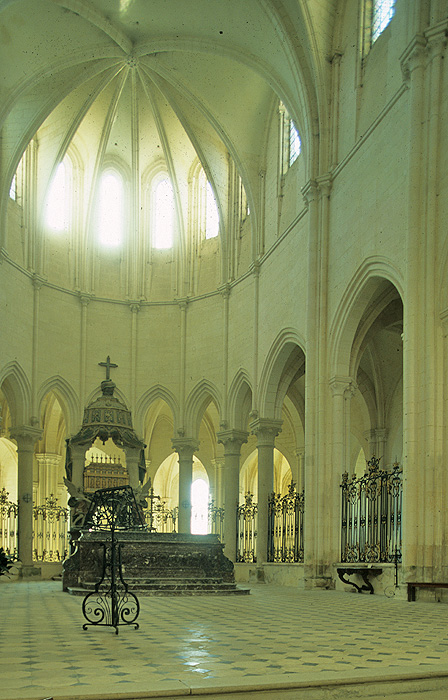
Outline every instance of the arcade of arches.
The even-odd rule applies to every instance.
[[[387,470],[397,461],[403,470],[402,579],[448,580],[447,460],[448,318],[447,268],[448,160],[441,155],[447,151],[448,75],[444,62],[448,24],[444,0],[397,0],[391,21],[369,44],[359,8],[377,3],[250,0],[209,1],[205,16],[200,1],[163,3],[163,12],[148,11],[156,2],[21,0],[0,3],[2,42],[0,193],[1,348],[0,357],[0,483],[23,514],[19,544],[24,574],[33,568],[30,526],[23,524],[33,504],[42,504],[51,493],[65,507],[68,497],[63,483],[66,439],[80,430],[84,407],[99,395],[104,374],[98,363],[111,356],[117,397],[131,410],[134,429],[145,445],[146,475],[169,508],[179,507],[179,530],[190,530],[190,487],[197,479],[217,507],[225,508],[224,537],[227,556],[236,560],[235,508],[250,491],[259,504],[257,567],[269,571],[284,564],[266,565],[268,494],[286,494],[291,481],[305,494],[303,563],[294,565],[294,583],[308,588],[336,585],[335,564],[340,561],[340,475],[362,474],[373,453]],[[86,457],[120,457],[120,449],[110,442],[93,444]],[[236,564],[238,580],[249,577],[249,568]],[[100,223],[104,211],[112,212],[107,229]]]

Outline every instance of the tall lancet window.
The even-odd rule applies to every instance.
[[[205,234],[206,239],[214,238],[218,236],[219,232],[219,213],[215,197],[210,182],[207,182],[206,191],[206,211]]]
[[[153,193],[153,247],[159,249],[169,249],[173,247],[174,235],[175,209],[173,188],[169,178],[165,178],[157,182],[154,188]]]
[[[372,8],[372,43],[375,42],[393,18],[395,11],[395,0],[374,0]]]
[[[69,186],[69,169],[65,161],[59,163],[49,189],[46,206],[45,219],[47,226],[54,231],[59,232],[67,230],[69,221],[69,203],[70,199]]]
[[[124,190],[123,181],[120,175],[115,171],[107,171],[101,177],[99,189],[98,215],[99,235],[99,240],[104,246],[115,247],[121,245],[123,239],[124,217]]]

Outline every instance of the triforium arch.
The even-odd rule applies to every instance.
[[[153,483],[154,478],[161,465],[173,454],[172,440],[174,433],[174,416],[171,407],[164,398],[154,398],[148,407],[145,414],[142,431],[143,441],[146,446],[145,450],[146,466],[147,470],[146,475],[146,479],[150,478]]]
[[[137,402],[134,418],[134,424],[137,434],[142,435],[144,432],[148,410],[154,402],[163,401],[168,405],[173,417],[173,434],[175,434],[179,425],[179,404],[174,394],[165,386],[158,384],[149,389],[141,395]]]
[[[16,361],[12,361],[5,366],[0,376],[0,387],[7,401],[11,415],[11,421],[13,426],[27,424],[31,418],[31,387],[27,376],[20,364]]]
[[[383,460],[382,465],[392,464],[393,459],[402,459],[402,439],[397,441],[397,433],[403,430],[403,303],[399,290],[390,280],[378,275],[365,275],[361,284],[352,287],[353,294],[347,302],[347,307],[336,316],[345,316],[345,321],[338,336],[338,344],[333,349],[332,363],[333,373],[330,380],[334,395],[344,396],[349,402],[344,410],[344,425],[339,426],[345,435],[344,468],[349,471],[354,471],[357,456],[362,448],[369,458],[374,453]],[[392,455],[388,437],[394,435],[394,447],[397,453]],[[360,443],[360,435],[364,436]],[[401,442],[398,452],[397,445]]]
[[[228,394],[228,413],[229,427],[239,430],[247,430],[249,417],[252,407],[252,388],[249,375],[242,367],[235,376],[230,386]]]
[[[216,387],[210,382],[204,379],[196,385],[190,394],[186,402],[185,413],[185,435],[198,439],[201,423],[205,413],[209,405],[213,402],[219,415],[221,415],[221,409],[222,401],[220,393]]]
[[[42,404],[50,393],[53,393],[57,398],[61,407],[65,422],[67,435],[77,432],[82,419],[82,415],[80,407],[79,399],[69,382],[59,375],[55,375],[44,382],[41,386],[37,394],[37,402],[39,415],[41,415]]]
[[[259,392],[259,411],[260,415],[276,419],[280,419],[284,399],[290,387],[298,379],[305,373],[305,366],[304,342],[293,329],[286,329],[278,335],[266,359],[261,376]]]
[[[389,260],[376,257],[365,260],[355,273],[347,286],[332,320],[330,326],[329,336],[330,340],[329,354],[330,362],[330,376],[350,376],[353,343],[360,321],[366,309],[378,292],[378,288],[388,282],[395,287],[400,298],[404,298],[402,277]]]

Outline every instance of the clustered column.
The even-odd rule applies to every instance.
[[[248,433],[244,431],[234,430],[226,430],[217,434],[218,442],[224,444],[225,474],[224,492],[225,496],[224,532],[225,554],[231,561],[235,562],[237,549],[236,540],[237,536],[236,523],[236,509],[238,505],[239,493],[239,475],[241,446],[247,441]]]

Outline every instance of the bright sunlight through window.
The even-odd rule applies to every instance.
[[[45,220],[49,228],[55,231],[64,231],[67,227],[67,222],[68,196],[66,184],[66,168],[64,162],[61,162],[57,168],[56,172],[50,187],[47,200]]]
[[[291,118],[289,121],[289,167],[293,164],[298,157],[301,151],[301,143],[299,134]]]
[[[174,197],[172,185],[169,179],[165,178],[158,183],[155,189],[154,196],[154,234],[153,243],[155,248],[160,249],[168,249],[173,246],[174,212]]]
[[[373,4],[372,27],[372,43],[375,42],[390,22],[394,15],[395,9],[395,0],[374,0]]]
[[[219,233],[219,214],[214,194],[211,186],[209,182],[207,182],[206,191],[206,239],[217,237]]]
[[[107,172],[102,177],[100,182],[99,197],[99,239],[102,244],[106,246],[115,247],[120,245],[122,241],[124,205],[123,183],[121,178],[118,174],[111,172]]]
[[[191,534],[208,534],[208,510],[209,488],[206,482],[202,479],[196,479],[191,486],[191,502],[192,506],[191,517]]]

